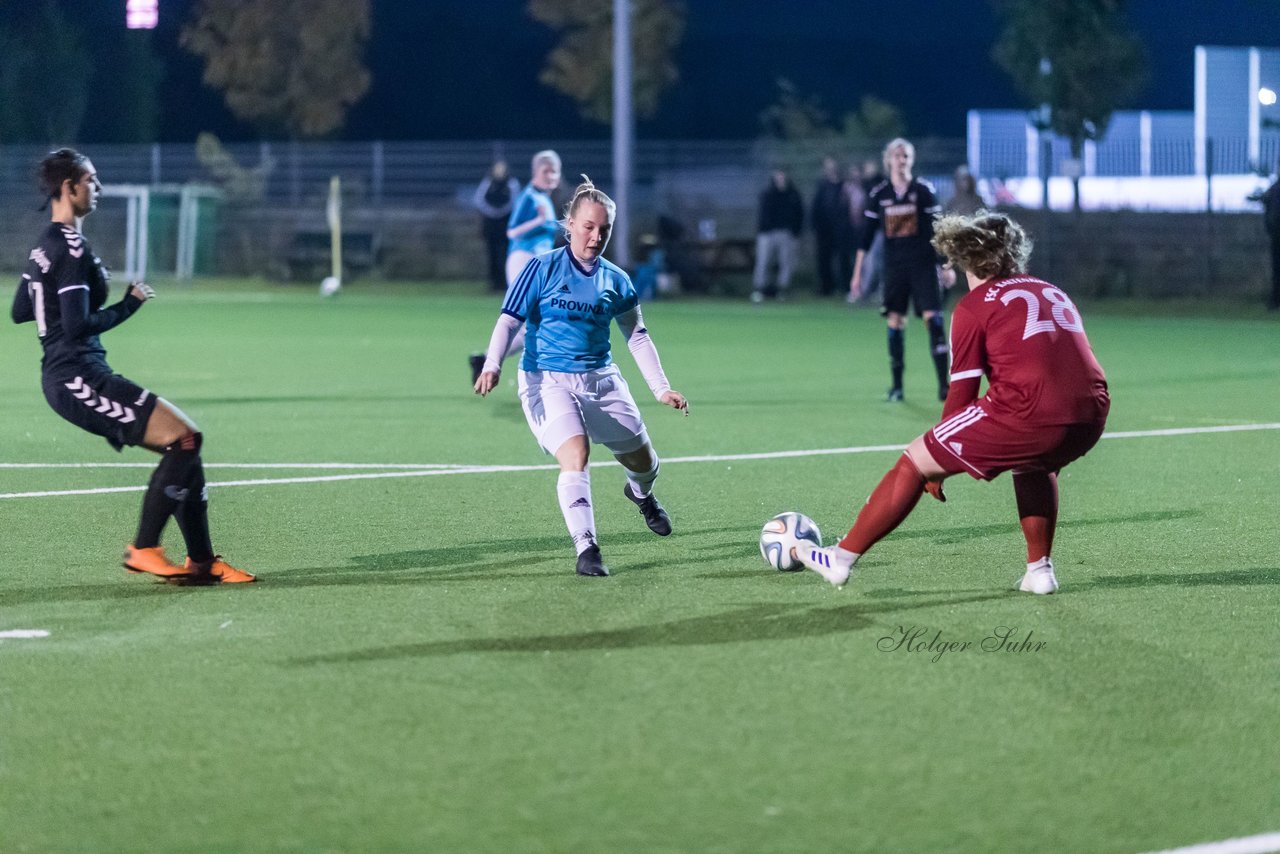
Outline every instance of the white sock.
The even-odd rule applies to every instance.
[[[589,547],[596,544],[594,516],[591,498],[590,477],[588,471],[560,473],[557,483],[557,492],[560,506],[569,532],[574,542],[577,553],[580,554]]]
[[[836,563],[842,567],[851,568],[855,564],[861,555],[848,550],[837,545],[833,547],[833,556]]]
[[[1052,563],[1049,557],[1047,556],[1036,561],[1027,563],[1027,572],[1046,567],[1052,568]]]
[[[656,480],[659,471],[660,463],[656,461],[648,472],[638,473],[625,468],[627,479],[636,498],[643,498],[649,495],[652,491],[653,484]]]

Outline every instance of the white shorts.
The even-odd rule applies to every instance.
[[[507,256],[505,268],[506,280],[509,286],[517,279],[529,262],[535,257],[533,253],[522,250],[512,250]]]
[[[553,454],[569,438],[580,435],[605,446],[615,455],[633,452],[648,443],[647,431],[627,384],[615,364],[583,373],[540,371],[520,371],[518,381],[519,395],[529,426],[540,446],[549,454]]]

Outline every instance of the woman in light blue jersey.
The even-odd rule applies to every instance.
[[[552,251],[559,228],[551,194],[559,187],[561,176],[561,160],[554,150],[543,150],[533,156],[531,166],[531,180],[516,198],[507,224],[508,250],[506,266],[507,285],[511,285],[533,256]]]
[[[655,399],[687,415],[689,402],[667,382],[656,349],[643,323],[634,286],[625,272],[601,257],[610,235],[616,209],[613,201],[584,177],[567,209],[565,225],[569,246],[532,257],[509,288],[474,391],[486,396],[498,383],[503,360],[517,331],[528,331],[519,377],[519,393],[529,426],[541,447],[561,464],[557,490],[560,506],[578,554],[576,572],[588,576],[608,576],[598,545],[587,465],[591,440],[607,446],[626,472],[625,496],[639,507],[648,527],[661,537],[671,534],[671,520],[652,492],[660,464],[626,382],[612,360],[609,338],[611,321],[616,321]]]

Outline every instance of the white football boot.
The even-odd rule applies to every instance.
[[[1018,590],[1043,595],[1055,593],[1060,587],[1054,573],[1053,565],[1050,559],[1044,558],[1029,566],[1021,581]]]
[[[807,546],[795,549],[795,556],[804,566],[820,575],[834,586],[843,587],[850,577],[852,566],[851,562],[839,560],[836,546],[824,547]]]

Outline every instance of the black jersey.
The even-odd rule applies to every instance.
[[[886,266],[913,266],[937,263],[938,257],[932,245],[934,219],[941,209],[935,189],[927,180],[913,178],[902,195],[897,194],[890,180],[883,180],[870,191],[865,210],[868,225],[864,230],[862,245],[863,250],[870,249],[877,229],[883,229],[885,237],[884,253]]]
[[[17,288],[12,309],[14,323],[34,321],[44,350],[42,365],[44,373],[54,377],[79,375],[88,376],[110,372],[98,335],[121,323],[135,312],[143,301],[131,295],[104,309],[109,293],[109,273],[76,228],[52,221],[30,254],[27,267]]]

